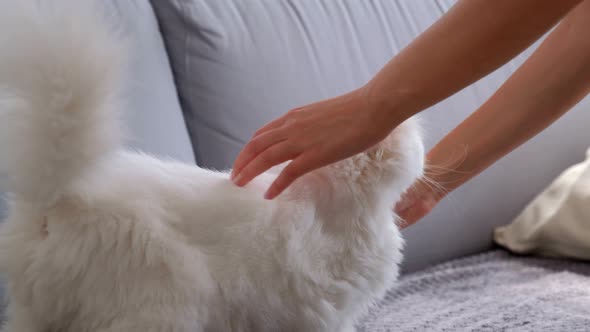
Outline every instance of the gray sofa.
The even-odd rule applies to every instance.
[[[126,95],[128,102],[127,123],[133,136],[129,146],[157,155],[217,169],[228,168],[241,147],[258,127],[294,107],[346,92],[366,82],[383,64],[454,4],[449,0],[167,0],[110,0],[103,3],[111,9],[131,43],[131,57]],[[513,153],[453,194],[422,221],[404,232],[407,243],[402,284],[398,290],[393,291],[359,328],[368,331],[413,331],[514,330],[539,331],[550,325],[525,324],[526,319],[519,315],[506,316],[502,312],[490,321],[493,314],[467,315],[466,311],[494,302],[491,274],[503,270],[526,274],[526,278],[541,278],[563,270],[571,270],[574,275],[589,273],[583,264],[518,258],[493,250],[491,234],[494,227],[510,222],[526,203],[567,166],[581,159],[590,141],[590,132],[586,128],[590,120],[590,113],[581,109],[590,107],[588,98],[545,132]],[[478,83],[422,113],[428,148],[483,102],[531,52],[534,47]],[[573,325],[559,331],[590,331],[590,322],[576,316]],[[489,293],[488,302],[472,303],[473,295]],[[430,267],[435,264],[488,251],[481,255]],[[503,283],[520,282],[519,275],[511,274]],[[454,296],[458,302],[445,302],[446,296]],[[458,279],[470,285],[462,291]]]
[[[200,166],[221,169],[229,167],[239,150],[257,128],[294,107],[340,94],[363,84],[389,59],[448,9],[455,1],[353,0],[332,1],[324,0],[152,0],[155,16],[146,0],[114,0],[135,41],[130,88],[130,125],[137,138],[132,144],[149,152],[191,162],[195,159]],[[405,268],[408,273],[450,259],[492,249],[492,228],[511,221],[524,205],[566,167],[582,159],[590,141],[590,132],[586,128],[590,120],[590,99],[587,99],[543,133],[454,193],[424,220],[404,232],[407,242]],[[532,48],[489,76],[451,98],[422,113],[428,148],[484,102],[530,53]]]

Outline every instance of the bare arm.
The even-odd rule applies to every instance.
[[[466,155],[459,163],[449,166],[450,170],[430,176],[433,180],[441,184],[445,190],[440,191],[422,184],[417,185],[413,194],[415,203],[423,206],[405,207],[400,211],[402,215],[410,224],[416,221],[426,213],[449,192],[462,185],[508,153],[544,129],[566,112],[590,92],[590,24],[590,0],[586,0],[573,10],[548,37],[535,52],[501,87],[494,95],[475,112],[437,144],[428,154],[428,161],[434,165],[446,164],[451,156]]]
[[[371,97],[382,108],[413,115],[448,97],[493,71],[520,53],[538,39],[581,1],[577,0],[556,1],[552,0],[493,0],[462,0],[450,9],[444,16],[416,39],[386,65],[369,84]]]
[[[462,0],[436,23],[401,52],[366,86],[345,95],[310,105],[289,113],[262,128],[241,152],[234,164],[233,179],[236,184],[243,185],[273,166],[292,159],[292,161],[281,173],[267,193],[267,198],[274,198],[299,177],[310,171],[361,152],[382,140],[398,125],[412,115],[453,94],[506,62],[524,49],[561,19],[580,0]]]

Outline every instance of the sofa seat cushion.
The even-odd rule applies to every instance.
[[[452,261],[403,277],[396,288],[389,293],[384,301],[374,308],[359,327],[358,332],[374,332],[395,331],[399,332],[422,331],[531,331],[558,331],[579,332],[588,331],[590,324],[590,264],[573,261],[514,256],[504,251],[497,250]]]

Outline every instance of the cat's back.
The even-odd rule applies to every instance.
[[[170,160],[162,160],[148,155],[129,152],[122,152],[107,160],[78,187],[77,191],[87,193],[94,199],[86,201],[97,209],[110,211],[120,215],[135,219],[139,216],[148,215],[155,222],[195,238],[205,240],[217,237],[207,233],[228,232],[227,229],[251,228],[252,223],[262,224],[270,222],[274,213],[278,208],[285,209],[287,205],[298,204],[290,200],[279,200],[268,201],[263,198],[264,193],[277,175],[271,173],[263,174],[243,188],[237,187],[229,178],[228,172],[222,172],[205,169],[199,167]]]
[[[116,200],[120,203],[137,200],[148,201],[156,201],[178,206],[190,202],[192,206],[202,204],[209,205],[217,201],[257,201],[262,202],[264,190],[271,183],[275,176],[271,174],[264,174],[244,188],[237,187],[230,181],[228,172],[215,171],[176,161],[161,159],[145,154],[124,151],[116,154],[106,160],[84,179],[78,185],[75,191],[84,192],[101,199],[109,199]]]

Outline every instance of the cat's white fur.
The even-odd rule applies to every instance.
[[[0,172],[11,195],[10,213],[0,233],[0,267],[7,280],[9,298],[8,321],[2,332],[108,332],[287,331],[354,331],[353,324],[396,280],[403,242],[390,209],[403,191],[423,172],[423,147],[417,124],[412,119],[399,126],[384,142],[364,153],[304,176],[273,202],[262,199],[263,193],[276,175],[267,172],[245,188],[235,187],[226,174],[123,150],[120,143],[117,96],[123,55],[121,44],[88,1],[68,1],[0,0]]]

